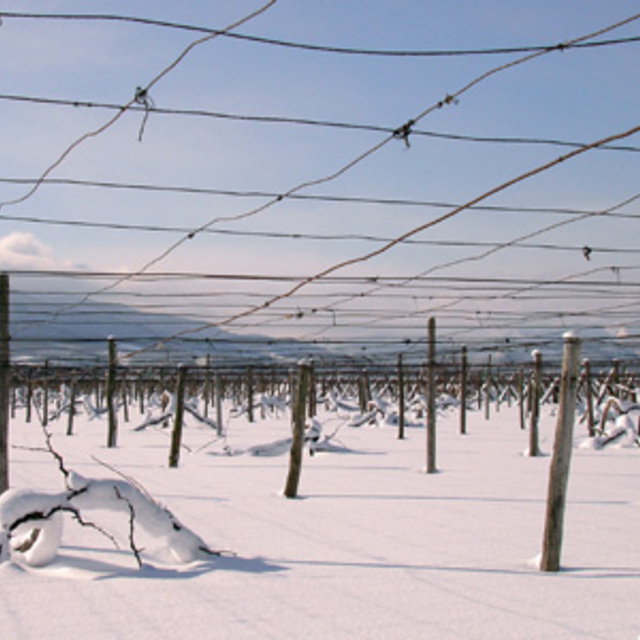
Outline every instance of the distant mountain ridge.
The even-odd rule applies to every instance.
[[[324,363],[346,363],[359,366],[381,364],[392,365],[403,346],[401,341],[379,352],[370,349],[365,352],[361,345],[344,343],[336,347],[288,339],[275,339],[257,334],[239,334],[213,327],[201,330],[205,320],[164,313],[155,313],[133,308],[123,304],[88,301],[77,307],[73,303],[78,297],[47,296],[16,292],[11,295],[10,324],[12,362],[41,363],[47,360],[60,364],[105,364],[107,357],[107,339],[112,336],[117,342],[119,355],[137,354],[128,361],[132,364],[162,365],[167,364],[204,365],[208,357],[212,364],[233,366],[252,364],[292,366],[302,358],[311,358]],[[563,347],[562,333],[552,328],[532,334],[518,329],[510,337],[488,337],[485,346],[477,342],[469,351],[469,361],[483,367],[490,353],[495,365],[531,364],[531,350],[540,349],[545,361],[557,363],[561,360]],[[597,363],[610,362],[614,359],[629,361],[640,359],[640,346],[635,338],[615,337],[601,329],[583,333],[582,357]],[[449,363],[456,360],[460,346],[444,344],[438,347],[437,354],[441,361]],[[406,361],[423,362],[423,345],[414,342],[411,358]]]
[[[143,311],[116,303],[88,302],[74,308],[71,298],[64,300],[18,293],[12,295],[10,314],[11,353],[13,362],[41,362],[48,360],[64,364],[83,363],[105,363],[108,339],[112,337],[117,341],[119,355],[139,353],[135,360],[150,364],[204,364],[208,356],[213,361],[254,361],[279,363],[298,360],[305,351],[309,356],[320,355],[323,349],[289,340],[277,340],[259,335],[240,335],[213,327],[197,331],[205,323],[184,316]]]

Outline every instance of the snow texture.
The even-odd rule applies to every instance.
[[[121,422],[118,448],[104,447],[105,417],[79,413],[73,436],[65,436],[65,419],[50,424],[53,445],[68,467],[82,473],[71,478],[71,492],[90,488],[70,501],[85,517],[116,538],[119,549],[97,529],[79,525],[68,511],[48,523],[30,521],[31,530],[12,531],[10,558],[0,565],[0,626],[4,638],[20,639],[85,637],[97,640],[133,637],[140,639],[188,637],[248,639],[266,638],[345,639],[569,639],[633,640],[640,635],[640,615],[634,599],[634,586],[640,577],[640,550],[635,540],[640,529],[640,448],[618,441],[599,449],[582,447],[588,440],[585,425],[577,422],[567,506],[561,571],[555,575],[539,572],[534,561],[541,547],[550,456],[522,457],[529,435],[520,428],[517,407],[503,406],[486,420],[479,410],[467,413],[467,435],[459,435],[457,408],[442,409],[438,416],[438,474],[424,474],[425,427],[409,426],[402,441],[384,415],[357,428],[348,427],[352,412],[322,409],[317,419],[335,446],[303,459],[299,500],[286,500],[281,494],[287,474],[287,451],[272,456],[226,455],[225,447],[240,451],[291,437],[290,415],[272,415],[250,424],[243,415],[229,421],[226,440],[212,439],[210,428],[188,418],[183,436],[188,448],[178,469],[167,468],[169,441],[166,429],[135,430]],[[69,491],[49,453],[43,449],[40,425],[25,424],[21,410],[11,424],[11,491],[0,499],[0,519],[4,528],[25,512],[53,509]],[[135,535],[143,562],[141,569],[130,551],[128,505],[115,495],[114,486],[133,506],[143,528]],[[540,447],[549,454],[556,420],[545,405],[540,420]],[[174,537],[159,501],[179,515],[192,535]],[[35,526],[43,528],[28,558],[15,555]],[[191,552],[202,544],[235,552],[221,557],[203,557]],[[124,474],[118,479],[94,479],[106,474],[95,458]],[[127,477],[140,482],[153,498],[152,502]],[[614,414],[606,429],[617,429]],[[624,423],[625,434],[637,420]]]

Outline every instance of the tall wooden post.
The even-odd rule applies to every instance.
[[[301,363],[299,367],[299,371],[293,408],[293,435],[290,453],[289,468],[284,493],[287,498],[295,498],[297,495],[303,454],[306,401],[309,383],[310,367],[309,363]]]
[[[10,390],[9,311],[9,276],[3,272],[0,276],[0,494],[9,488],[9,467],[8,454],[9,432]]]
[[[463,345],[461,348],[460,382],[460,415],[459,430],[462,435],[467,434],[466,421],[467,380],[468,371],[467,352],[467,347]]]
[[[179,365],[176,387],[176,399],[174,421],[172,432],[169,459],[169,467],[174,468],[178,467],[182,436],[184,413],[184,405],[186,370],[183,365]]]
[[[529,434],[529,446],[528,455],[532,457],[536,457],[540,455],[539,444],[539,422],[540,404],[542,385],[542,357],[540,351],[536,350],[533,353],[534,365],[534,369],[530,387],[531,391],[530,395],[531,403],[530,425]]]
[[[397,361],[398,398],[398,439],[404,439],[405,435],[405,387],[403,361],[402,354],[398,354]]]
[[[108,430],[107,447],[112,448],[116,446],[117,442],[117,421],[115,396],[116,374],[116,343],[114,337],[108,337],[108,365],[105,383],[105,394],[107,407],[108,425]]]
[[[557,420],[553,454],[550,466],[545,525],[540,570],[551,572],[559,571],[563,531],[564,514],[566,502],[566,494],[573,443],[573,435],[579,367],[580,342],[574,335],[566,334],[564,340],[564,348],[560,398]]]
[[[428,321],[428,346],[427,361],[426,384],[426,418],[427,422],[426,427],[426,473],[434,473],[437,471],[436,464],[436,400],[435,377],[436,322],[434,317],[430,317]]]

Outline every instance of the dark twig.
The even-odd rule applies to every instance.
[[[122,495],[117,486],[114,486],[113,489],[118,499],[124,501],[128,507],[129,515],[129,546],[136,559],[139,568],[142,568],[142,562],[140,552],[135,543],[135,510],[130,500]]]

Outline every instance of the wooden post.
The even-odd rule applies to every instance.
[[[297,380],[297,376],[296,372],[294,368],[289,368],[287,375],[287,383],[289,400],[290,410],[290,421],[292,429],[294,424],[294,418],[295,410],[294,412],[296,390]]]
[[[247,409],[248,421],[253,424],[254,421],[254,382],[253,369],[250,365],[247,370]]]
[[[10,394],[10,417],[12,420],[15,418],[16,412],[17,397],[15,385],[11,385]]]
[[[76,413],[75,406],[77,391],[77,381],[75,377],[72,377],[69,387],[69,406],[67,426],[66,435],[71,436],[73,433],[73,428],[74,418]]]
[[[534,365],[534,369],[530,387],[531,391],[531,408],[529,438],[529,446],[528,455],[531,457],[536,457],[540,455],[539,444],[539,429],[538,431],[542,381],[541,377],[542,367],[542,357],[540,351],[536,350],[533,353]]]
[[[405,439],[405,387],[403,361],[402,354],[398,354],[397,361],[398,396],[398,439]]]
[[[487,369],[487,373],[485,387],[485,420],[490,420],[490,401],[491,397],[492,375],[492,361],[491,354],[488,355]]]
[[[462,435],[467,434],[466,417],[467,379],[468,372],[467,353],[467,347],[462,345],[461,350],[460,384],[460,415],[459,430]]]
[[[613,359],[612,366],[610,388],[611,386],[611,395],[617,398],[621,398],[620,389],[620,363],[618,359]]]
[[[216,372],[214,375],[215,397],[216,421],[217,433],[220,437],[224,434],[223,416],[223,394],[224,396],[222,376]]]
[[[138,390],[139,410],[139,414],[143,415],[145,411],[145,394],[147,390],[147,385],[140,374],[138,377]]]
[[[583,379],[585,387],[585,399],[587,411],[587,425],[589,437],[595,437],[595,424],[593,400],[593,396],[591,384],[591,372],[589,359],[584,359],[583,363],[584,371]]]
[[[49,362],[45,360],[44,364],[42,384],[43,391],[42,398],[42,410],[41,423],[43,427],[48,426],[48,416],[49,394]]]
[[[121,393],[122,398],[123,408],[123,419],[125,423],[129,423],[129,408],[128,404],[129,400],[128,384],[126,376],[122,381],[122,395]]]
[[[9,316],[9,276],[4,272],[0,276],[0,494],[9,488],[9,461],[8,456],[9,440],[10,383]]]
[[[209,407],[211,395],[211,383],[210,354],[206,354],[205,370],[204,383],[203,394],[204,408],[203,412],[205,417],[208,417],[209,413]]]
[[[102,409],[102,399],[101,382],[99,376],[96,375],[94,382],[94,387],[95,405],[96,409]]]
[[[436,400],[435,377],[435,359],[436,323],[434,317],[430,317],[428,321],[428,348],[427,361],[426,384],[426,411],[427,415],[426,434],[426,473],[434,473],[437,471],[436,464]]]
[[[359,389],[359,407],[361,412],[364,413],[368,410],[369,403],[371,399],[371,396],[369,382],[369,377],[367,369],[363,369],[359,378],[358,391]]]
[[[184,414],[184,401],[185,389],[186,369],[183,365],[179,365],[176,387],[176,400],[174,417],[174,421],[171,439],[171,444],[169,458],[169,468],[178,468],[182,435]]]
[[[560,401],[557,420],[553,454],[550,467],[545,525],[540,570],[549,572],[558,571],[560,567],[560,562],[566,494],[573,444],[573,431],[575,418],[576,396],[579,372],[580,341],[574,336],[567,333],[564,338],[564,346]]]
[[[524,373],[522,369],[520,369],[517,374],[517,384],[518,398],[519,408],[520,426],[521,430],[526,430],[525,409],[525,404],[524,381]]]
[[[301,469],[304,440],[305,416],[306,398],[309,384],[310,365],[306,363],[301,363],[299,367],[299,372],[293,409],[293,437],[290,452],[289,469],[285,487],[284,494],[287,498],[295,498],[297,494]]]
[[[107,447],[112,448],[116,446],[117,442],[117,421],[115,397],[116,369],[116,345],[114,337],[108,337],[108,365],[105,383],[105,394],[107,407],[108,425],[108,430]]]
[[[31,422],[33,402],[33,371],[30,367],[27,372],[27,387],[25,403],[25,423],[30,423]]]
[[[317,393],[316,391],[317,383],[314,364],[310,360],[309,366],[310,368],[309,373],[308,406],[308,416],[312,418],[316,417],[317,413]]]

